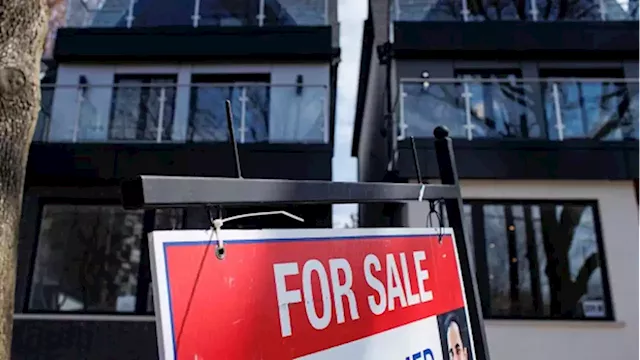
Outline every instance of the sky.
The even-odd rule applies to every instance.
[[[357,181],[357,160],[351,156],[351,146],[357,94],[363,27],[367,14],[367,0],[338,0],[338,18],[340,25],[340,37],[341,59],[338,68],[337,101],[334,156],[333,161],[333,181]],[[351,223],[350,215],[357,212],[357,205],[333,205],[333,221],[334,227],[343,227],[347,223]]]

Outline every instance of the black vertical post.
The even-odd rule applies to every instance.
[[[483,317],[475,272],[475,267],[470,244],[464,233],[463,220],[463,207],[461,195],[454,199],[445,199],[445,202],[449,224],[453,229],[460,263],[461,273],[463,279],[470,321],[470,326],[476,352],[475,355],[478,360],[489,360],[489,354],[484,332]],[[442,184],[459,186],[457,170],[451,138],[449,138],[449,132],[446,127],[440,126],[434,130],[435,142],[435,150]]]
[[[149,250],[149,234],[155,230],[155,216],[156,210],[145,210],[143,217],[143,235],[140,246],[140,256],[138,280],[136,291],[136,295],[135,314],[143,314],[147,313],[147,308],[149,289],[151,282],[150,255]]]
[[[231,104],[230,100],[226,100],[225,102],[226,118],[229,136],[229,141],[232,148],[236,170],[236,178],[242,178],[242,173],[241,169],[239,156],[238,149],[233,126],[233,118]]]

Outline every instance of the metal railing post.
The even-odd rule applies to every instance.
[[[471,105],[470,101],[472,96],[469,86],[466,79],[463,82],[463,91],[462,95],[464,99],[465,109],[465,125],[462,126],[466,130],[467,140],[473,140],[473,130],[475,126],[472,121],[471,116]]]
[[[529,12],[531,16],[533,21],[538,21],[539,10],[538,9],[536,0],[530,0],[531,4],[531,8]]]
[[[258,21],[258,26],[262,27],[263,25],[264,27],[265,13],[265,2],[264,0],[260,0],[259,3],[258,15],[256,17]]]
[[[240,132],[240,143],[245,143],[246,139],[246,104],[248,99],[247,94],[247,89],[243,86],[241,89],[241,96],[238,98],[241,104],[240,121],[239,134]]]
[[[126,21],[127,28],[131,28],[133,23],[134,18],[135,18],[133,14],[134,12],[134,8],[136,0],[129,0],[129,4],[127,12]]]
[[[80,124],[80,120],[82,113],[82,107],[84,100],[84,96],[83,92],[84,92],[82,85],[78,87],[77,106],[77,111],[73,130],[72,139],[72,143],[76,143],[78,137]]]
[[[601,21],[606,21],[607,19],[607,10],[605,0],[599,0],[599,10]]]
[[[322,0],[324,3],[324,20],[322,25],[331,25],[329,19],[329,0]],[[336,5],[334,6],[337,6],[337,2],[335,2]]]
[[[201,18],[200,13],[199,15],[200,9],[200,0],[194,0],[194,12],[192,16],[191,15],[192,22],[192,26],[194,27],[198,27],[199,23],[199,21]]]
[[[407,95],[404,90],[404,84],[400,81],[399,92],[398,96],[400,96],[399,105],[399,111],[397,116],[399,117],[398,123],[399,131],[397,137],[399,141],[405,140],[406,136],[406,131],[408,127],[405,120],[404,107],[404,102]]]
[[[556,124],[553,126],[556,128],[558,135],[558,140],[563,142],[564,138],[564,130],[565,126],[563,122],[560,103],[560,99],[558,87],[557,83],[554,82],[552,85],[552,93],[554,101],[554,106],[556,117]]]
[[[468,0],[462,0],[462,9],[461,13],[462,13],[464,23],[469,21],[470,11],[468,5]]]
[[[164,111],[166,100],[166,88],[162,87],[160,90],[159,104],[158,115],[158,120],[156,132],[156,142],[161,144],[164,131]]]

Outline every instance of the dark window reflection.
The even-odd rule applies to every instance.
[[[530,1],[535,1],[537,12],[536,21],[558,21],[567,20],[598,21],[602,19],[601,8],[600,9],[601,0],[527,0]],[[529,13],[528,18],[533,19],[533,14]]]
[[[525,19],[528,8],[527,7],[527,2],[523,0],[466,0],[468,5],[469,13],[469,21],[502,20],[516,20]]]
[[[178,230],[184,228],[184,218],[186,215],[185,209],[171,208],[165,209],[158,209],[155,211],[154,230]],[[153,283],[149,282],[147,291],[146,312],[149,313],[154,313],[153,290]]]
[[[487,259],[476,259],[485,263],[490,287],[484,291],[489,302],[485,308],[489,309],[488,317],[499,317],[607,318],[611,316],[610,304],[606,297],[601,270],[601,260],[595,225],[593,205],[584,204],[556,204],[498,203],[492,204],[471,202],[483,215],[482,229],[476,228],[472,230],[476,236],[475,241],[482,235]]]
[[[200,0],[200,15],[199,26],[246,26],[259,24],[259,0]]]
[[[525,84],[519,81],[519,74],[494,74],[490,73],[478,74],[465,73],[458,76],[466,80],[461,86],[462,95],[467,91],[470,93],[470,124],[473,138],[510,138],[539,137],[541,128],[534,120],[531,84]]]
[[[327,25],[327,4],[326,0],[233,0],[200,0],[196,11],[196,1],[158,0],[136,0],[133,10],[133,19],[128,19],[129,0],[107,0],[103,8],[97,11],[93,22],[108,24],[116,24],[106,26],[127,26],[129,20],[134,27],[155,26],[207,26],[245,26],[278,25]]]
[[[456,84],[436,82],[412,83],[406,82],[402,84],[401,95],[402,106],[400,112],[406,128],[406,136],[425,137],[432,137],[436,126],[445,125],[449,128],[451,137],[466,138],[466,113],[465,101],[462,97],[462,93]]]
[[[424,20],[429,21],[443,21],[464,20],[463,9],[462,1],[454,0],[449,0],[445,1],[439,1],[433,6],[429,8],[424,17]],[[413,10],[411,9],[405,9],[408,10]]]
[[[154,230],[169,230],[182,229],[184,224],[184,219],[185,213],[183,209],[178,209],[169,208],[165,209],[157,209],[155,212],[155,223]]]
[[[200,26],[241,26],[258,25],[259,0],[200,0],[197,18],[194,18],[196,1],[160,0],[137,0],[135,5],[132,26],[192,26],[196,24]],[[127,22],[124,18],[120,22]]]
[[[305,26],[324,25],[328,23],[327,14],[327,0],[264,0],[264,14],[265,16],[264,25],[300,25]]]
[[[572,80],[555,81],[551,78],[524,82],[519,79],[519,75],[500,72],[469,73],[459,72],[457,82],[426,78],[423,83],[406,81],[401,83],[400,105],[398,113],[405,136],[432,137],[433,129],[439,125],[447,125],[452,137],[465,139],[500,138],[565,140],[569,139],[622,140],[638,139],[638,82],[613,80],[617,76],[606,75],[611,81],[592,80],[581,75]]]
[[[223,105],[227,99],[231,101],[234,118],[234,129],[237,141],[243,143],[268,141],[268,129],[270,98],[269,84],[242,84],[234,85],[205,82],[193,81],[194,85],[190,92],[190,104],[189,125],[187,137],[188,141],[200,142],[205,141],[225,141],[228,137],[225,109]]]
[[[113,90],[109,127],[109,140],[130,140],[153,141],[171,140],[172,136],[175,101],[176,89],[174,76],[118,76],[115,81],[116,85]]]
[[[133,312],[135,308],[135,298],[140,257],[140,243],[143,236],[142,211],[125,211],[120,206],[46,205],[43,208],[29,303],[29,310],[53,311],[114,312]]]
[[[539,138],[544,127],[534,116],[533,86],[520,82],[517,76],[510,74],[498,75],[490,74],[459,74],[460,80],[454,84],[426,80],[422,83],[410,83],[406,82],[402,84],[402,102],[401,113],[407,136],[424,137],[431,137],[436,126],[445,125],[449,128],[452,137],[469,139],[484,138]]]
[[[637,95],[632,98],[629,92],[629,88],[638,84],[605,82],[581,81],[573,81],[551,82],[544,85],[545,97],[545,114],[549,129],[550,138],[555,140],[560,139],[582,138],[602,140],[612,140],[637,139],[638,132]]]
[[[392,21],[436,21],[449,20],[472,21],[600,21],[611,21],[632,20],[638,18],[638,0],[623,1],[609,0],[602,1],[598,0],[398,0],[392,2],[390,12]],[[464,15],[464,4],[466,4],[468,13]]]

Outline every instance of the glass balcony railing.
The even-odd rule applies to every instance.
[[[418,22],[429,21],[463,21],[467,22],[484,21],[519,21],[523,20],[530,21],[622,21],[638,19],[638,0],[526,0],[522,1],[510,0],[393,0],[391,4],[390,13],[391,22],[398,21]]]
[[[239,143],[329,143],[328,90],[327,86],[244,84],[196,84],[188,86],[178,86],[169,82],[145,86],[124,84],[104,86],[42,86],[42,101],[39,119],[33,140],[41,142],[77,143],[82,142],[113,142],[117,143],[140,142],[157,143],[222,142],[228,139],[224,101],[229,99],[233,105],[235,137]]]
[[[418,138],[432,137],[434,128],[439,125],[445,125],[450,129],[452,137],[470,140],[486,138],[540,139],[560,141],[571,139],[622,140],[638,139],[638,79],[492,79],[462,78],[458,79],[418,79],[401,81],[399,95],[399,109],[396,113],[399,126],[399,140],[411,136]]]
[[[66,22],[57,26],[74,27],[127,27],[183,25],[196,27],[201,26],[255,26],[288,25],[311,26],[328,24],[328,0],[166,0],[66,0]]]

